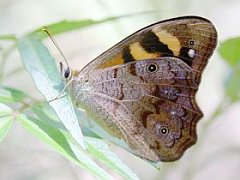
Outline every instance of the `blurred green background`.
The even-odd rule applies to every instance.
[[[1,85],[17,88],[29,94],[36,99],[42,99],[30,76],[23,67],[18,51],[14,50],[5,58],[6,51],[11,45],[11,40],[2,40],[1,35],[14,35],[19,38],[24,34],[42,26],[65,20],[73,20],[88,19],[99,20],[110,17],[130,14],[134,15],[82,29],[63,33],[59,35],[54,36],[68,60],[72,69],[80,69],[98,55],[128,35],[141,28],[154,22],[178,16],[191,15],[202,16],[212,21],[216,27],[219,37],[218,49],[216,50],[203,74],[202,81],[197,96],[198,103],[206,116],[199,122],[198,129],[199,140],[196,145],[187,150],[180,160],[172,163],[162,163],[159,171],[147,163],[116,146],[111,144],[111,149],[142,179],[184,180],[189,179],[193,180],[212,179],[225,180],[238,179],[239,175],[240,161],[240,123],[239,118],[240,106],[239,102],[240,76],[240,45],[239,41],[240,31],[240,0],[174,0],[170,1],[164,0],[70,0],[17,0],[0,0],[0,50],[1,55],[0,64],[0,75]],[[48,146],[30,134],[18,123],[14,123],[8,134],[0,144],[0,180],[56,180],[97,179],[89,173],[81,169],[54,151]],[[61,57],[50,41],[46,41],[47,46],[58,61]],[[124,179],[109,169],[104,169],[116,179]]]

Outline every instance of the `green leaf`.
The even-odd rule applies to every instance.
[[[239,63],[240,59],[240,37],[236,37],[236,38],[229,39],[221,43],[218,49],[219,52],[223,59],[227,61],[230,65],[231,66],[233,67]]]
[[[13,114],[13,113],[12,109],[5,105],[1,103],[0,104],[0,117],[9,116]]]
[[[116,156],[110,149],[105,141],[101,140],[99,140],[99,137],[89,129],[85,128],[83,128],[83,134],[86,136],[95,137],[93,138],[86,137],[84,138],[87,143],[88,147],[87,149],[89,153],[90,153],[95,157],[102,162],[112,170],[116,172],[127,179],[137,179],[137,176]],[[31,108],[34,113],[42,122],[47,124],[52,127],[63,131],[66,136],[69,133],[62,126],[61,122],[58,121],[55,114],[50,109],[48,104],[44,103],[40,105],[37,105]]]
[[[13,122],[13,117],[9,116],[5,117],[0,117],[0,141],[2,141],[5,137],[12,126]]]
[[[95,157],[112,170],[116,172],[126,179],[133,180],[139,179],[135,173],[130,169],[129,169],[127,165],[122,162],[117,156],[117,155],[110,150],[109,145],[104,141],[99,139],[93,138],[88,138],[90,137],[86,138],[85,139],[88,145],[88,149],[87,150]]]
[[[0,102],[4,103],[8,103],[21,102],[27,97],[28,97],[25,93],[21,91],[10,87],[6,87],[0,86]]]
[[[90,19],[82,20],[71,21],[67,20],[61,21],[53,24],[47,25],[45,26],[50,30],[50,34],[55,35],[69,31],[75,30],[87,27],[98,24],[103,23],[110,21],[116,20],[124,17],[128,17],[132,16],[130,13],[130,15],[126,15],[114,17],[111,17],[100,20],[94,20]],[[48,36],[44,31],[43,33],[42,28],[39,28],[35,30],[29,33],[28,32],[28,36],[34,35],[38,37],[39,39],[43,39],[47,37]]]
[[[226,95],[230,98],[231,102],[235,102],[239,100],[240,98],[240,37],[235,37],[237,38],[232,38],[225,41],[221,43],[219,49],[218,49],[220,54],[222,57],[230,66],[231,67],[229,75],[226,81],[225,86]]]
[[[16,118],[20,121],[24,128],[25,128],[33,134],[44,142],[51,146],[54,149],[62,155],[70,160],[80,167],[88,171],[97,177],[101,179],[111,179],[111,177],[90,158],[83,152],[79,146],[74,143],[70,141],[71,137],[70,139],[66,137],[64,133],[63,133],[58,129],[54,128],[41,120],[30,116],[20,115]]]
[[[239,100],[240,100],[240,61],[239,63],[235,65],[235,66],[230,73],[228,78],[225,84],[225,87],[226,95],[230,98],[231,102],[235,102]]]
[[[48,103],[40,103],[42,104],[38,104],[32,107],[31,108],[32,112],[34,113],[37,118],[42,119],[40,120],[52,127],[57,129],[67,131],[62,122],[60,121],[59,120],[54,112]]]
[[[11,127],[13,123],[13,113],[12,109],[11,109],[7,106],[3,104],[0,103],[0,141],[2,141],[8,132]]]
[[[56,149],[57,151],[61,151],[62,153],[66,153],[72,157],[72,158],[77,159],[75,155],[72,151],[69,144],[68,144],[67,140],[63,134],[59,130],[52,127],[40,120],[34,117],[23,115],[18,115],[17,118],[25,128],[31,132],[33,134],[42,140],[46,143],[50,145]]]
[[[56,115],[50,107],[48,103],[40,103],[42,104],[38,104],[32,107],[31,108],[32,112],[40,119],[44,122],[53,127],[64,131],[67,131],[63,124],[60,122]],[[100,137],[96,135],[96,134],[86,127],[82,126],[84,127],[81,127],[82,131],[84,135],[85,136],[97,138],[101,138]]]
[[[18,40],[18,48],[20,52],[21,58],[26,68],[31,75],[38,89],[45,97],[49,101],[55,98],[60,94],[64,87],[60,74],[55,64],[55,60],[54,60],[45,46],[41,42],[36,39],[32,37],[23,37]],[[51,107],[53,108],[60,120],[76,141],[84,148],[85,148],[83,140],[83,136],[73,107],[68,96],[59,99],[55,101],[50,102]]]
[[[0,35],[0,40],[7,40],[16,41],[16,39],[17,39],[15,35],[10,34],[8,35]]]

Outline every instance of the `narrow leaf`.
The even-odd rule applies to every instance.
[[[137,179],[137,177],[127,166],[127,165],[122,162],[117,156],[117,155],[112,152],[105,141],[101,140],[99,140],[99,137],[89,129],[83,127],[82,131],[85,136],[90,136],[95,138],[84,137],[86,138],[84,138],[87,143],[87,148],[88,152],[107,166],[112,170],[116,172],[127,179]],[[49,110],[48,104],[44,103],[45,104],[38,105],[31,108],[32,110],[39,119],[50,126],[54,127],[53,128],[61,130],[66,136],[68,132],[61,126],[61,122],[57,121],[55,114],[54,115],[50,108]],[[73,149],[76,149],[78,147],[73,147]]]
[[[36,85],[39,90],[45,97],[49,101],[51,100],[60,94],[64,87],[60,74],[55,65],[55,61],[52,57],[47,49],[41,42],[36,39],[32,37],[24,37],[19,39],[18,44],[18,48],[20,52],[21,58],[26,68],[31,75]],[[52,101],[50,104],[56,113],[59,118],[63,123],[75,140],[84,148],[85,148],[83,140],[83,136],[73,107],[70,101],[68,95],[56,101]]]
[[[70,141],[69,140],[59,129],[54,128],[51,126],[45,123],[41,120],[33,117],[22,115],[20,115],[16,118],[20,121],[24,128],[25,128],[33,134],[44,142],[51,146],[51,147],[59,153],[73,162],[80,167],[88,171],[97,177],[101,179],[111,179],[111,177],[81,150],[78,145],[75,144]]]
[[[129,169],[127,165],[122,162],[117,156],[116,154],[111,151],[108,144],[104,141],[100,139],[92,138],[86,138],[86,141],[88,145],[88,151],[95,157],[112,170],[116,172],[126,179],[132,180],[136,180],[139,179],[135,173],[130,169]]]
[[[238,64],[237,63],[233,69],[232,67],[232,69],[227,80],[225,84],[225,88],[226,94],[230,99],[232,102],[236,102],[236,101],[240,100],[240,77],[239,79],[240,75],[240,61]]]
[[[0,103],[0,142],[2,141],[8,132],[12,125],[13,121],[13,112],[9,107],[5,105]]]
[[[66,20],[62,21],[52,24],[46,25],[46,26],[50,31],[52,35],[55,35],[69,31],[75,30],[87,27],[98,24],[116,20],[121,18],[128,17],[135,15],[137,14],[130,14],[128,15],[119,16],[115,17],[111,17],[100,20],[95,20],[89,19],[72,21]],[[47,35],[46,33],[41,31],[42,28],[38,28],[38,29],[31,31],[33,32],[28,33],[28,37],[30,35],[37,35],[39,39],[43,39],[47,37]]]
[[[19,90],[9,87],[0,86],[0,102],[4,103],[8,103],[21,102],[28,96],[23,92]]]
[[[39,119],[50,126],[57,129],[67,131],[62,122],[58,119],[56,115],[49,104],[47,103],[40,103],[42,104],[38,104],[32,107],[31,108],[32,111],[38,119]]]
[[[17,39],[15,35],[10,34],[8,35],[0,35],[0,40],[7,40],[16,41],[16,39]]]
[[[12,115],[13,112],[12,109],[4,104],[0,103],[0,117],[8,116]]]

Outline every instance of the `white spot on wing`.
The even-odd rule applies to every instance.
[[[191,58],[194,58],[195,56],[195,50],[194,49],[190,49],[188,52],[188,56]]]
[[[176,111],[172,110],[171,113],[171,115],[175,115],[176,113]]]

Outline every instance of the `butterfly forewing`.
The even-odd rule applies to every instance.
[[[163,56],[171,56],[178,57],[184,62],[190,66],[195,71],[200,72],[196,76],[196,80],[199,84],[202,71],[206,65],[208,59],[211,55],[216,46],[217,40],[217,33],[212,23],[208,20],[200,17],[189,16],[187,17],[174,18],[172,19],[163,21],[153,24],[138,31],[134,33],[102,54],[90,63],[83,71],[88,71],[97,68],[104,68],[126,63],[136,61],[147,59],[156,59]]]

